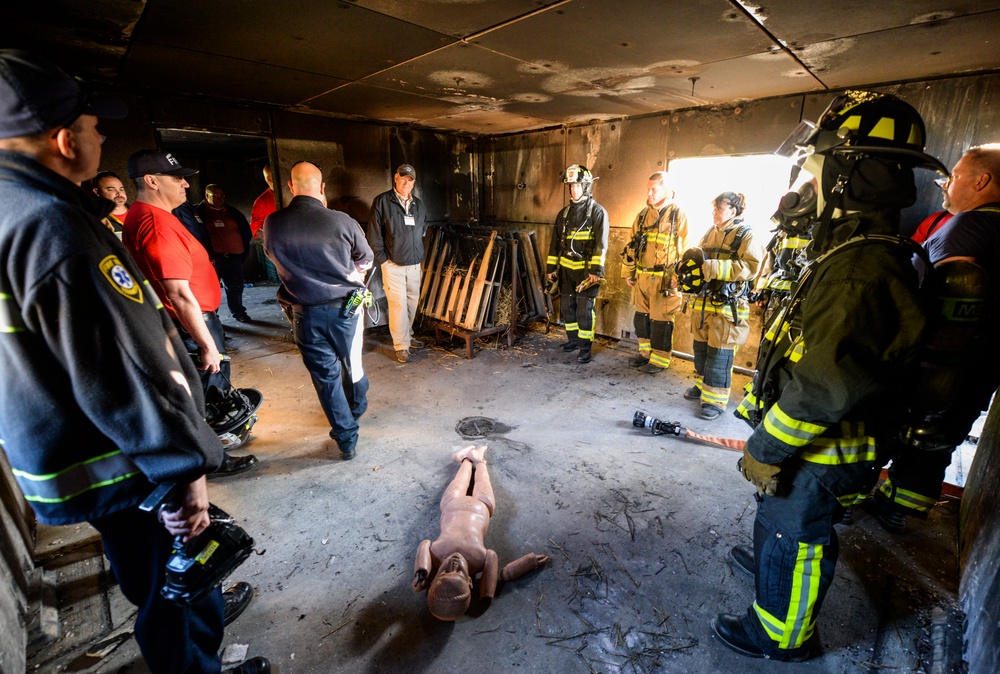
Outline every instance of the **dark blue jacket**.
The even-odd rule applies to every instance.
[[[75,185],[22,154],[0,151],[0,437],[17,481],[42,523],[67,524],[98,518],[135,505],[149,494],[152,482],[190,481],[216,468],[222,460],[221,442],[204,420],[204,403],[197,373],[164,309],[122,244],[100,221],[112,204]]]
[[[316,197],[296,196],[286,207],[268,216],[263,227],[265,252],[275,265],[281,283],[277,298],[282,305],[316,305],[346,298],[361,283],[347,278],[358,267],[372,263],[373,254],[357,221],[344,213],[326,208]]]

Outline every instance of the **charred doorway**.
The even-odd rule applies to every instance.
[[[263,166],[271,165],[274,171],[272,142],[268,137],[172,128],[157,129],[161,148],[173,154],[183,166],[198,170],[198,174],[189,178],[188,201],[195,206],[204,200],[206,186],[217,183],[225,192],[227,204],[237,209],[249,220],[254,201],[267,187],[262,174]],[[276,281],[272,266],[266,264],[259,238],[251,241],[251,250],[247,258],[244,275],[247,282]],[[280,201],[280,185],[275,181],[274,189]]]

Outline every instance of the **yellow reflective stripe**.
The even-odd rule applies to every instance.
[[[846,118],[842,123],[840,128],[846,128],[850,130],[858,130],[860,127],[861,117],[858,115],[853,115]]]
[[[651,351],[651,343],[650,339],[641,337],[637,339],[638,345],[639,354],[644,357],[649,358]]]
[[[810,446],[801,453],[801,458],[812,463],[827,465],[844,465],[875,461],[876,457],[875,439],[869,436],[851,438],[834,438],[824,437],[816,438]]]
[[[575,261],[565,257],[559,257],[559,266],[564,267],[568,269],[576,271],[583,270],[586,264],[583,260]]]
[[[702,403],[712,404],[718,407],[724,408],[728,405],[729,397],[729,390],[706,386],[702,386]]]
[[[7,293],[0,292],[0,332],[5,333],[13,333],[25,331],[25,327],[21,319],[19,310],[16,304],[13,296]]]
[[[721,304],[715,304],[703,298],[697,298],[693,303],[694,311],[723,315],[732,321],[733,313],[729,303]],[[739,304],[737,306],[737,320],[742,321],[748,320],[749,316],[749,307]]]
[[[809,544],[799,542],[792,578],[792,590],[784,632],[778,643],[778,647],[784,649],[798,648],[812,635],[814,619],[812,614],[818,595],[821,575],[820,564],[823,554],[823,545]]]
[[[789,249],[798,250],[806,247],[810,241],[810,239],[801,237],[785,237],[781,243],[781,249]]]
[[[884,484],[880,487],[880,491],[890,500],[897,505],[922,513],[930,512],[936,503],[936,499],[924,495],[910,490],[901,489],[900,487],[893,488],[888,478]]]
[[[672,237],[664,233],[654,232],[646,235],[646,240],[648,243],[652,243],[660,245],[665,245],[669,242]]]
[[[659,351],[651,351],[649,358],[649,363],[658,367],[668,368],[671,360],[669,355]]]
[[[855,493],[836,497],[841,506],[847,508],[862,502],[868,498],[868,493]]]
[[[559,261],[559,257],[554,255],[549,255],[546,260],[548,265],[557,265]]]
[[[893,140],[895,137],[895,120],[888,117],[882,117],[876,124],[869,133],[869,136],[875,138],[881,138],[887,140]]]
[[[764,289],[779,291],[787,291],[791,289],[791,281],[787,279],[784,279],[779,276],[773,276],[768,279]]]
[[[773,641],[780,642],[784,636],[784,623],[780,621],[764,609],[757,604],[756,599],[752,606],[757,616],[768,635]]]
[[[567,332],[572,331],[577,331],[578,329],[578,323],[576,322],[568,322],[566,323],[565,324],[565,328]]]
[[[591,309],[590,314],[590,322],[591,326],[592,326],[590,330],[579,330],[579,336],[581,339],[585,339],[589,341],[593,341],[595,337],[595,332],[593,326],[596,326],[596,311],[593,309]]]
[[[568,241],[588,241],[593,239],[592,232],[589,230],[581,230],[567,233],[565,240]]]
[[[600,254],[592,256],[590,263],[593,266],[602,266],[603,262],[604,256]]]
[[[149,281],[144,278],[142,284],[146,293],[154,300],[154,304],[157,310],[165,308],[157,294],[156,294]]]
[[[115,451],[74,464],[58,472],[42,475],[34,475],[18,469],[12,471],[25,497],[29,502],[52,503],[64,502],[87,491],[125,480],[141,473],[128,456],[119,450]]]
[[[734,273],[734,265],[732,260],[724,259],[719,259],[714,261],[717,263],[717,280],[729,281],[732,277]]]
[[[826,430],[827,426],[795,419],[791,417],[781,410],[780,404],[775,404],[768,412],[764,419],[764,429],[773,437],[784,443],[796,448],[805,446],[809,444]]]
[[[644,274],[655,277],[663,277],[665,272],[661,271],[651,271],[639,268],[637,268],[637,274]]]

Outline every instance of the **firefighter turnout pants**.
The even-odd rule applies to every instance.
[[[664,272],[638,269],[635,282],[632,288],[631,299],[635,308],[634,323],[640,355],[649,360],[650,364],[663,368],[669,368],[672,350],[672,336],[674,325],[674,315],[682,307],[682,297],[675,291],[665,296],[663,292]]]
[[[745,344],[749,336],[749,306],[745,299],[719,306],[703,298],[698,298],[691,304],[694,309],[691,317],[696,385],[701,392],[701,403],[725,410],[729,402],[735,354],[738,346]],[[736,320],[732,315],[736,308]]]

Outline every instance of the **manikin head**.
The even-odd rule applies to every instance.
[[[471,603],[471,594],[473,585],[467,562],[461,553],[456,552],[445,558],[428,588],[428,607],[433,616],[443,621],[455,621],[467,611]]]

